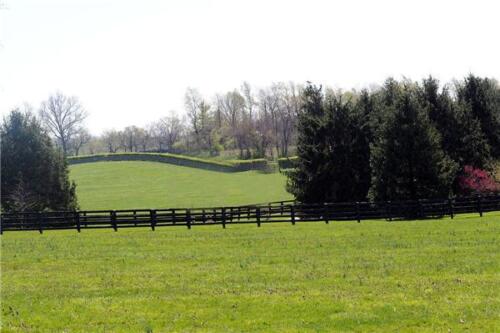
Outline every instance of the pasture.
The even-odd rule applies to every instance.
[[[368,332],[494,332],[500,330],[500,214],[488,213],[483,218],[460,215],[453,219],[398,222],[372,221],[359,223],[353,222],[278,224],[257,227],[253,225],[234,225],[225,229],[215,226],[187,229],[182,227],[122,230],[115,232],[108,230],[50,231],[40,235],[36,232],[7,232],[2,237],[2,332],[314,332],[337,331]]]
[[[257,171],[250,171],[234,173],[226,173],[154,162],[126,161],[128,162],[101,162],[71,165],[70,170],[70,177],[77,183],[77,193],[81,210],[104,209],[159,208],[186,207],[219,206],[239,205],[291,199],[291,195],[285,191],[286,177],[279,173],[264,173]]]

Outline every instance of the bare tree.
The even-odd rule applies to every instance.
[[[248,130],[248,124],[244,122],[245,108],[245,98],[241,95],[239,91],[235,90],[222,95],[217,95],[217,107],[221,110],[225,120],[229,128],[229,136],[235,140],[236,146],[240,152],[240,157],[243,157],[243,153],[246,148],[248,148],[246,134]]]
[[[64,153],[66,156],[68,151],[68,145],[73,136],[77,133],[86,117],[87,117],[87,114],[80,103],[77,97],[68,97],[59,92],[48,97],[48,100],[43,102],[40,109],[40,118],[48,130],[54,135],[61,145]]]
[[[217,122],[217,113],[219,110],[218,108],[215,114],[212,110],[212,106],[201,96],[197,90],[190,88],[186,91],[185,100],[185,106],[191,127],[192,127],[198,148],[211,150],[213,145],[211,133]]]
[[[84,128],[80,128],[70,141],[70,145],[76,157],[77,156],[79,155],[79,152],[83,145],[87,144],[91,139],[92,137],[88,131],[88,130]]]
[[[288,151],[292,141],[292,138],[296,124],[297,117],[300,107],[300,88],[293,83],[291,81],[288,85],[283,85],[282,92],[282,106],[280,110],[280,115],[282,123],[281,130],[282,133],[281,138],[281,152],[282,156],[288,157],[289,151]]]
[[[201,120],[201,113],[200,106],[203,102],[203,99],[201,95],[198,90],[192,88],[188,88],[185,94],[185,108],[187,112],[188,117],[190,121],[190,124],[193,129],[197,143],[200,144]]]
[[[184,125],[181,120],[176,114],[172,112],[169,116],[160,119],[154,123],[149,126],[152,137],[159,151],[168,150],[166,151],[171,151],[174,145],[180,138],[184,130]]]
[[[102,138],[106,146],[109,153],[115,153],[120,148],[121,142],[120,133],[117,131],[113,129],[114,130],[108,130],[103,133]]]
[[[140,146],[141,146],[140,141],[140,137],[142,134],[143,129],[140,128],[136,126],[128,126],[121,132],[122,146],[125,151],[136,152],[138,151]]]
[[[139,128],[137,134],[137,138],[136,142],[140,147],[141,151],[146,152],[150,144],[151,140],[151,134],[149,130],[143,128]]]

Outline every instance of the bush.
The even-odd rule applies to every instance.
[[[458,178],[458,185],[461,193],[466,195],[475,194],[489,194],[496,193],[500,192],[500,184],[487,171],[473,167],[468,165],[464,167],[462,174]]]

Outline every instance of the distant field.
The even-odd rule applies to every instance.
[[[257,226],[199,227],[188,230],[181,227],[161,228],[153,232],[147,229],[90,231],[52,231],[40,235],[35,232],[7,232],[2,237],[2,332],[332,332],[500,332],[500,214],[494,213],[481,218],[460,216],[452,219],[400,222],[371,221],[359,223],[354,222],[281,224]]]
[[[153,162],[126,161],[128,162],[98,162],[74,165],[70,166],[70,176],[77,184],[77,194],[81,208],[86,210],[99,209],[161,208],[175,207],[226,206],[247,204],[290,199],[293,197],[285,191],[286,176],[278,173],[267,174],[256,171],[233,173],[225,173]]]

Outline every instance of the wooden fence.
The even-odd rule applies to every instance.
[[[490,195],[436,200],[369,202],[306,204],[290,201],[285,201],[243,206],[227,207],[194,208],[150,209],[116,210],[72,211],[5,213],[1,214],[0,233],[7,231],[38,230],[41,234],[44,230],[75,229],[79,232],[83,229],[111,228],[116,231],[120,228],[149,227],[153,230],[158,227],[171,226],[184,226],[188,228],[204,225],[221,225],[225,228],[228,224],[245,224],[252,223],[258,226],[264,223],[283,223],[316,222],[345,221],[350,220],[359,222],[363,220],[384,219],[389,221],[411,219],[437,218],[447,216],[453,218],[455,214],[470,213],[478,213],[481,217],[484,212],[500,211],[500,195]]]

